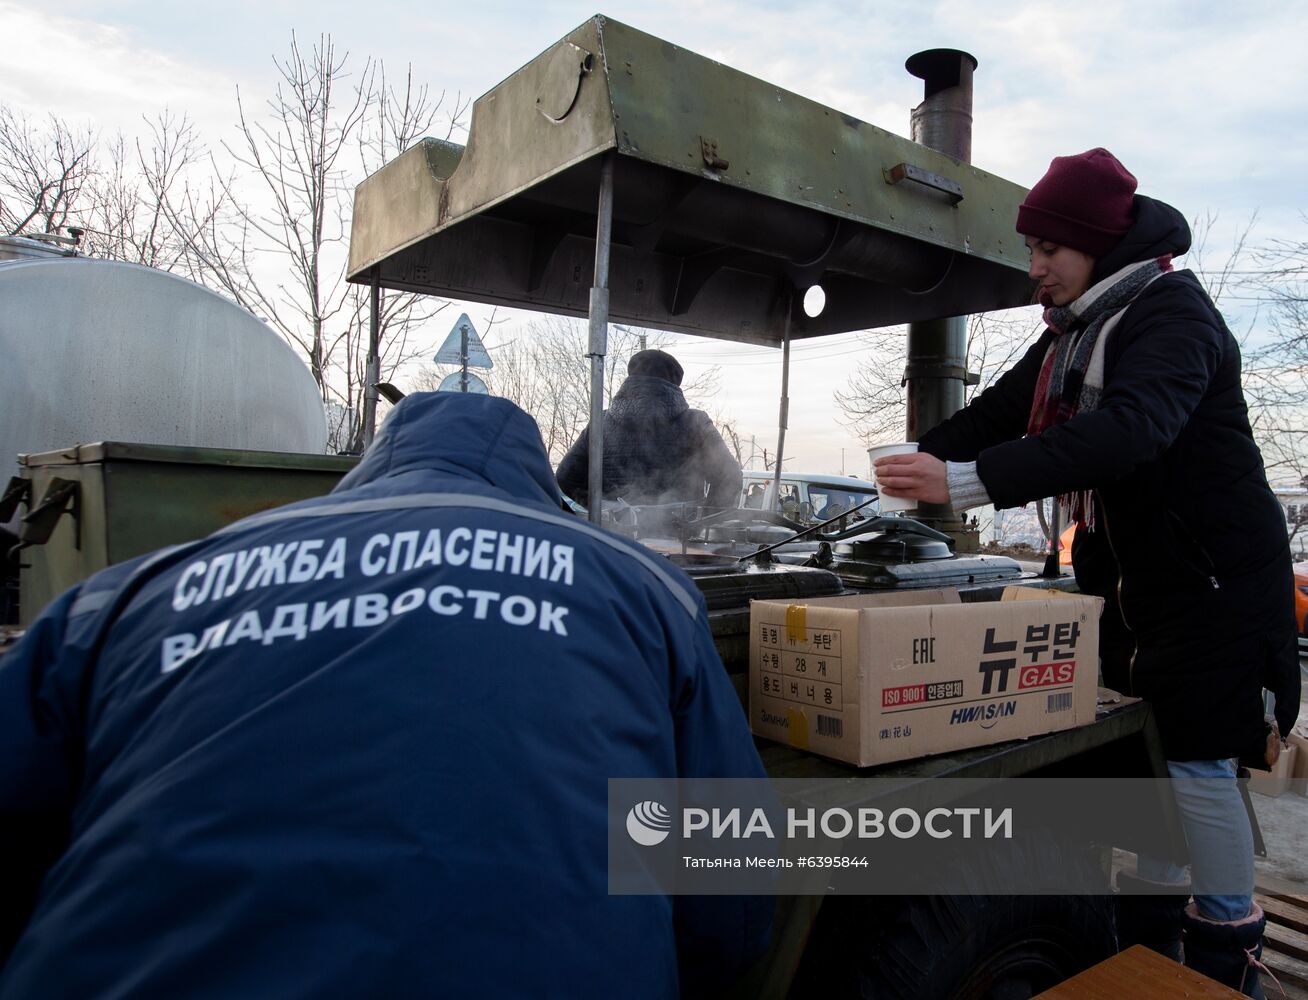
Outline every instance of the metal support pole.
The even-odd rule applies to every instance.
[[[911,442],[963,407],[967,378],[967,317],[951,317],[908,324],[907,361],[904,378],[907,391],[906,436]],[[963,163],[970,163],[972,130],[972,77],[978,61],[966,52],[948,49],[937,49],[917,53],[906,62],[906,70],[924,81],[924,100],[911,114],[910,132],[912,140],[944,153]],[[951,505],[920,504],[917,517],[948,533],[973,548],[977,544],[975,533],[965,537],[965,519],[959,518]]]
[[[365,382],[363,398],[364,411],[363,416],[363,442],[365,449],[371,445],[375,435],[377,402],[378,398],[377,384],[380,380],[379,342],[380,288],[378,268],[373,268],[371,276],[370,301],[369,345],[365,369]]]
[[[1060,537],[1064,527],[1061,523],[1061,513],[1058,500],[1055,496],[1051,505],[1049,550],[1041,576],[1045,578],[1057,578],[1061,576],[1060,559]]]
[[[778,440],[770,502],[769,506],[775,507],[779,500],[779,486],[783,462],[785,437],[788,424],[788,411],[789,401],[788,392],[790,353],[790,338],[791,310],[793,306],[793,297],[787,294],[786,301],[785,323],[783,333],[783,360],[781,394],[779,410],[779,423]]]
[[[607,345],[609,306],[608,284],[613,215],[614,153],[605,154],[601,167],[595,250],[594,278],[589,301],[589,347],[587,355],[591,365],[588,490],[588,515],[591,523],[600,524],[603,481],[603,444],[604,368]]]

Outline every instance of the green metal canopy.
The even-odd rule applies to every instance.
[[[348,270],[350,280],[395,289],[584,317],[589,313],[601,172],[607,154],[614,154],[609,318],[613,321],[759,344],[802,338],[1017,306],[1030,302],[1026,255],[1012,225],[1025,188],[605,17],[596,15],[479,99],[473,108],[467,147],[425,138],[360,184],[356,191]],[[806,317],[800,305],[803,289],[822,284],[827,306],[817,318]]]

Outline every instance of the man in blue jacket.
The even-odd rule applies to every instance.
[[[251,517],[204,540],[108,569],[56,600],[0,664],[0,957],[0,997],[671,996],[716,988],[763,951],[770,900],[607,895],[608,778],[763,777],[742,711],[712,646],[703,599],[681,572],[634,544],[563,513],[535,422],[505,399],[426,393],[402,401],[363,460],[330,495]]]

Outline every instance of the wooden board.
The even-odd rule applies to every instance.
[[[1308,935],[1270,923],[1266,927],[1264,935],[1265,947],[1303,962],[1308,962]]]
[[[1308,935],[1308,906],[1276,898],[1256,892],[1254,898],[1267,915],[1268,925],[1277,924],[1291,929]]]
[[[1288,1000],[1308,1000],[1308,895],[1289,894],[1257,887],[1254,899],[1263,909],[1267,917],[1262,958],[1263,963],[1275,977],[1275,981],[1265,973],[1262,977],[1263,990],[1269,997],[1285,995]]]
[[[1037,1000],[1172,1000],[1184,996],[1190,1000],[1239,1000],[1240,994],[1160,955],[1141,945],[1136,945],[1100,963],[1072,978],[1038,995]]]

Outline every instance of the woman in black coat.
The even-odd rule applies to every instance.
[[[1177,954],[1183,917],[1187,963],[1247,990],[1257,989],[1256,961],[1264,919],[1253,899],[1252,837],[1235,778],[1236,759],[1264,768],[1278,742],[1264,718],[1263,688],[1274,693],[1280,733],[1287,733],[1297,718],[1300,694],[1290,555],[1283,513],[1267,483],[1241,388],[1239,346],[1191,271],[1172,271],[1171,258],[1189,250],[1190,230],[1178,210],[1135,192],[1136,180],[1109,152],[1098,149],[1055,159],[1019,209],[1017,231],[1025,236],[1048,328],[1015,366],[967,407],[920,438],[920,454],[879,459],[875,475],[884,493],[965,508],[990,502],[1005,509],[1053,495],[1078,524],[1072,559],[1080,589],[1106,599],[1100,633],[1104,684],[1152,702],[1177,795],[1192,861],[1195,899],[1188,907],[1158,901],[1151,912],[1127,907],[1123,924],[1163,952]],[[1124,878],[1132,889],[1185,881],[1183,871],[1141,859],[1138,879]]]

